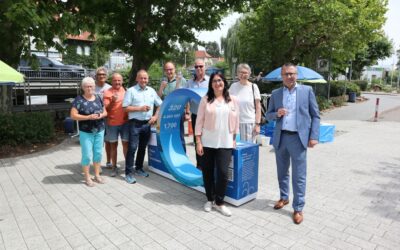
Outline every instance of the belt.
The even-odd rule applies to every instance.
[[[144,125],[142,124],[146,124],[150,121],[148,120],[142,120],[134,119],[135,118],[131,119],[128,121],[133,122],[137,124]]]
[[[294,135],[299,133],[296,131],[282,130],[281,129],[281,133],[283,134]]]

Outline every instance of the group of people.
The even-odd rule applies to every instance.
[[[257,85],[249,81],[251,70],[248,64],[239,64],[237,68],[239,82],[233,83],[228,89],[228,82],[221,72],[213,73],[209,78],[205,73],[205,62],[198,58],[194,64],[195,74],[193,78],[188,80],[184,79],[181,74],[176,75],[175,65],[171,62],[164,63],[165,76],[157,92],[148,86],[149,76],[145,70],[140,70],[137,74],[137,84],[125,91],[122,86],[123,78],[119,73],[113,73],[111,86],[105,82],[107,71],[100,67],[96,72],[96,82],[88,76],[82,80],[83,94],[76,98],[71,107],[71,117],[79,121],[80,139],[82,155],[81,163],[85,177],[85,184],[92,187],[95,182],[104,184],[100,166],[104,139],[107,155],[107,166],[112,167],[112,176],[118,175],[117,158],[118,137],[121,137],[125,159],[125,180],[131,184],[136,182],[134,175],[146,177],[150,175],[143,169],[145,153],[150,136],[150,128],[157,120],[162,99],[177,88],[208,88],[207,93],[199,103],[191,101],[186,105],[181,121],[181,134],[182,144],[185,145],[183,124],[187,119],[192,121],[196,154],[196,167],[202,170],[207,201],[204,205],[204,211],[209,212],[214,209],[226,216],[231,216],[231,211],[223,204],[228,181],[228,168],[232,159],[232,152],[236,145],[237,134],[242,141],[254,142],[260,131],[261,109],[261,97]],[[289,166],[292,162],[293,208],[293,220],[297,225],[303,221],[302,211],[305,203],[306,171],[306,157],[307,147],[312,147],[318,143],[319,125],[319,111],[312,88],[297,83],[297,69],[295,65],[288,63],[282,66],[283,86],[272,93],[266,119],[276,121],[273,144],[275,150],[280,196],[274,207],[279,210],[289,203]],[[88,173],[91,161],[94,167],[94,178]]]

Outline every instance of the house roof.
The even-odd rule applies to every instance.
[[[210,56],[206,51],[195,51],[195,58],[212,58],[211,54]]]
[[[86,31],[84,32],[79,35],[69,35],[68,34],[67,39],[73,40],[88,41],[95,41],[96,39],[95,35],[94,38],[90,38],[91,33]]]

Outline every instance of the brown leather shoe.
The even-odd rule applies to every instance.
[[[274,210],[275,209],[277,210],[282,208],[286,205],[289,204],[289,200],[285,200],[281,199],[277,201],[274,206]]]
[[[302,223],[303,219],[303,213],[300,211],[294,211],[293,216],[293,221],[295,224],[299,224]]]

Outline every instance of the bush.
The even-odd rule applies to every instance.
[[[330,108],[332,105],[332,101],[327,99],[326,97],[322,96],[318,96],[316,97],[319,108],[320,111]]]
[[[347,82],[346,87],[346,94],[349,94],[351,92],[355,92],[357,96],[360,96],[361,93],[360,88],[357,84],[351,82]]]
[[[330,85],[330,96],[334,97],[339,96],[346,95],[344,94],[349,94],[349,92],[356,92],[357,96],[358,96],[361,94],[360,87],[355,83],[347,81],[331,81]]]
[[[333,105],[337,107],[342,106],[343,106],[343,105],[347,100],[348,99],[346,95],[342,95],[342,96],[331,97],[330,100],[331,100]]]
[[[359,86],[360,90],[362,91],[366,91],[368,86],[368,82],[365,80],[359,80],[355,81],[351,81],[354,83]]]
[[[27,113],[5,114],[0,114],[0,145],[11,145],[13,146],[19,144],[29,144],[41,142],[47,142],[55,136],[54,123],[53,117],[49,113],[45,112],[38,112],[34,113]]]

